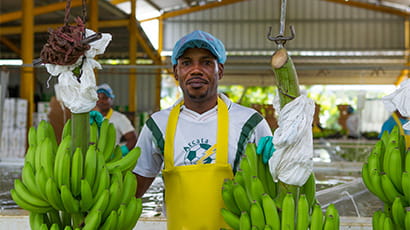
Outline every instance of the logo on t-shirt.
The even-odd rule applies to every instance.
[[[215,160],[216,146],[216,145],[211,146],[208,142],[208,139],[196,139],[189,143],[188,143],[186,147],[184,147],[185,153],[184,161],[185,165],[200,164],[207,164],[211,163]]]

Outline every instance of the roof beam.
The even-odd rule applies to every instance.
[[[385,13],[394,14],[399,16],[408,17],[410,16],[410,12],[407,12],[389,7],[383,6],[381,5],[371,4],[363,2],[348,0],[323,0],[325,1],[337,3],[351,6],[361,8],[370,10],[383,12]]]
[[[21,49],[17,46],[16,46],[14,42],[11,41],[7,38],[3,36],[0,36],[0,43],[4,44],[6,46],[15,53],[19,55],[20,57],[21,55]]]
[[[159,19],[161,18],[164,19],[178,16],[191,13],[200,11],[212,8],[218,7],[235,3],[239,2],[248,1],[246,0],[224,0],[220,2],[217,1],[200,6],[196,6],[183,9],[169,12],[167,12],[158,17],[148,18],[149,19],[140,20],[140,22],[142,22]]]
[[[62,2],[46,5],[48,6],[35,7],[33,10],[33,14],[34,16],[38,15],[45,14],[60,10],[65,9],[66,5],[66,1]],[[22,10],[18,11],[2,14],[0,16],[0,24],[3,23],[21,19],[22,17]],[[72,0],[71,5],[72,9],[74,7],[82,6],[82,0]]]

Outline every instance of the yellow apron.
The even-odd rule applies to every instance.
[[[400,134],[404,136],[406,144],[406,148],[407,150],[410,146],[410,135],[406,134],[403,128],[403,126],[397,114],[395,113],[393,113],[392,116],[399,128],[400,132]]]
[[[211,164],[203,164],[204,157],[200,159],[198,163],[194,165],[180,166],[174,166],[174,141],[181,103],[176,106],[171,110],[167,126],[165,138],[164,157],[164,162],[165,166],[163,172],[165,187],[165,199],[168,230],[217,230],[222,227],[227,228],[227,227],[220,213],[221,208],[224,207],[221,195],[222,184],[225,178],[233,178],[233,173],[232,168],[228,161],[228,110],[226,104],[218,97],[218,113],[216,162]],[[216,146],[212,146],[209,150],[214,151]],[[209,151],[206,155],[210,155]]]

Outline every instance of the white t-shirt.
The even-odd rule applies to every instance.
[[[217,120],[217,106],[202,114],[199,114],[182,106],[175,135],[174,152],[174,164],[177,166],[195,164],[197,160],[201,158],[210,147],[216,144]],[[228,160],[235,171],[238,164],[243,153],[247,143],[256,143],[262,136],[272,136],[271,130],[266,120],[255,110],[232,102],[226,96],[220,95],[228,107],[229,115],[229,141]],[[154,177],[159,173],[163,166],[163,153],[165,136],[165,132],[171,107],[167,109],[154,113],[141,130],[136,146],[141,147],[141,155],[133,172],[145,177]],[[204,163],[215,163],[215,153],[205,159]]]
[[[109,119],[111,123],[113,123],[116,129],[116,144],[119,144],[122,136],[123,135],[129,132],[133,132],[135,130],[131,122],[126,115],[123,114],[114,110],[110,118]]]

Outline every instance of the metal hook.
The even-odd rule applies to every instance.
[[[282,46],[289,40],[291,40],[295,38],[295,31],[293,26],[291,24],[290,26],[291,36],[285,36],[281,33],[276,36],[275,37],[271,36],[272,27],[269,27],[269,31],[267,35],[267,37],[270,41],[274,41],[277,45],[282,45]]]

